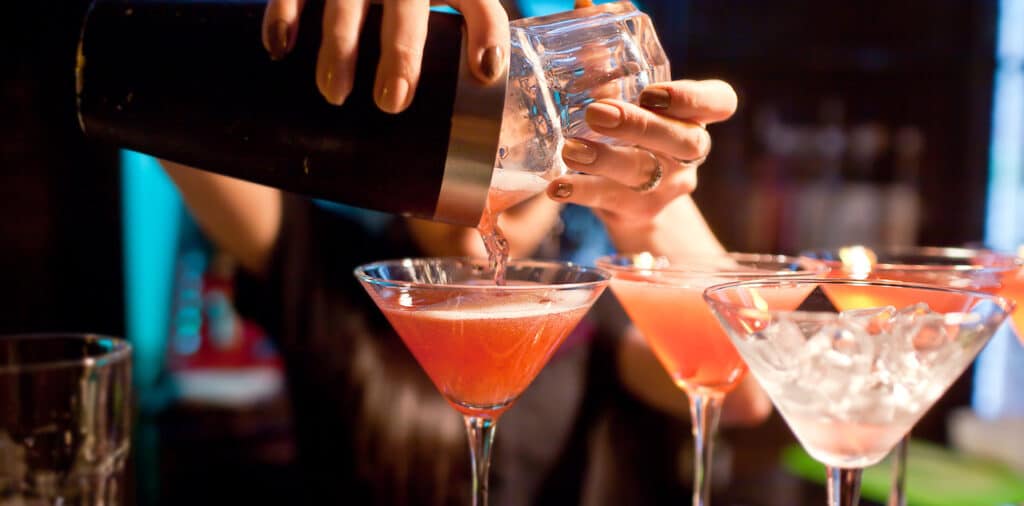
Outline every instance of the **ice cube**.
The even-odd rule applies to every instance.
[[[782,352],[769,341],[757,339],[744,342],[742,345],[750,350],[746,355],[748,363],[760,378],[762,383],[782,386],[790,383],[796,378],[797,372],[796,367],[799,363],[795,356]]]
[[[820,355],[832,347],[832,338],[828,331],[820,331],[809,337],[803,354],[810,356]]]
[[[850,369],[849,374],[864,374],[868,372],[875,359],[876,349],[874,338],[858,324],[839,320],[834,324],[826,325],[819,334],[829,337],[831,342],[831,354],[825,353],[829,360],[836,366]]]
[[[949,343],[945,322],[945,317],[939,314],[931,313],[916,316],[905,324],[899,326],[899,330],[904,333],[910,341],[915,351],[919,353],[924,353],[935,350]]]
[[[826,368],[820,365],[821,357],[826,351],[831,350],[831,337],[824,333],[820,332],[813,335],[808,339],[804,348],[799,356],[799,375],[801,383],[810,388],[816,388],[816,386],[829,372]]]
[[[755,338],[747,341],[743,344],[752,350],[751,357],[752,367],[756,367],[759,373],[765,376],[765,380],[772,382],[787,383],[795,379],[800,361],[800,354],[806,346],[806,342],[799,326],[791,320],[786,318],[778,318],[762,331],[754,334]]]
[[[760,334],[764,339],[772,343],[777,350],[781,353],[791,355],[793,360],[797,358],[806,345],[806,340],[805,335],[799,325],[790,319],[780,316]]]
[[[903,381],[914,381],[924,372],[911,369],[916,367],[937,365],[952,359],[962,352],[960,345],[951,337],[950,330],[952,330],[954,338],[958,331],[957,318],[949,319],[955,315],[945,315],[932,311],[926,304],[920,303],[899,311],[894,320],[892,333],[895,343],[904,345],[896,350],[896,360],[889,360],[887,364],[892,372]],[[913,358],[907,355],[913,353]]]
[[[900,321],[911,321],[920,316],[934,313],[928,304],[923,302],[920,302],[915,304],[898,310],[895,318]]]
[[[840,312],[839,321],[847,325],[857,327],[871,335],[875,335],[887,333],[891,330],[893,317],[896,315],[896,308],[892,306],[888,306],[880,308],[873,308],[850,310]]]
[[[945,315],[946,328],[950,340],[959,343],[963,348],[968,348],[982,340],[983,337],[989,335],[988,325],[984,316],[975,311],[980,308],[975,307],[971,312],[961,313],[949,313]]]

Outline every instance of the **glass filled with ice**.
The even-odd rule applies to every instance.
[[[1005,298],[982,292],[896,282],[849,279],[792,279],[732,283],[709,288],[703,295],[738,351],[806,451],[828,468],[829,505],[857,505],[861,470],[880,461],[962,374],[1015,306]],[[809,293],[796,310],[775,304],[780,294]]]

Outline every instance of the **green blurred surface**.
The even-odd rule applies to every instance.
[[[921,441],[911,441],[906,476],[908,506],[997,506],[1024,501],[1024,477],[1004,464],[961,454],[935,444]],[[800,477],[823,484],[826,477],[824,466],[810,457],[798,444],[785,449],[782,456],[783,464],[788,471]],[[875,466],[865,469],[862,480],[862,497],[872,501],[884,503],[890,490],[891,478],[889,462],[890,456]]]

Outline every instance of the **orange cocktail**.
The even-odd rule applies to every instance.
[[[384,314],[441,393],[453,406],[464,414],[477,415],[504,411],[526,388],[565,338],[573,329],[589,308],[588,300],[579,298],[538,302],[539,296],[528,294],[517,297],[513,294],[498,301],[467,302],[453,308],[406,308],[399,305],[381,306]],[[522,282],[516,286],[530,286]]]
[[[656,275],[638,275],[630,273],[617,273],[611,284],[613,291],[636,326],[647,341],[665,369],[679,387],[689,392],[711,391],[724,394],[732,390],[745,375],[746,365],[705,303],[702,298],[703,291],[710,286],[732,280],[727,274],[719,275],[670,276],[661,279]],[[777,305],[796,309],[809,293],[809,291],[778,293],[773,302]]]
[[[548,360],[606,287],[611,274],[600,270],[565,263],[520,260],[507,263],[505,285],[495,284],[495,270],[487,260],[455,258],[422,258],[377,262],[357,267],[355,275],[446,400],[463,415],[467,430],[473,474],[472,505],[486,506],[490,453],[498,420],[533,380]]]
[[[946,292],[936,292],[908,288],[900,291],[880,289],[872,285],[851,283],[840,285],[828,285],[822,286],[822,290],[839,311],[893,306],[899,310],[921,303],[927,304],[932,311],[946,313],[962,311],[962,297],[957,297]],[[885,278],[869,278],[875,280],[884,280]],[[995,293],[995,290],[989,290],[988,293]],[[896,281],[891,278],[887,281]]]
[[[981,259],[986,265],[1001,266],[1011,265],[1014,267],[1008,270],[1002,278],[1002,284],[999,294],[1019,303],[1024,303],[1024,258],[1002,253],[988,252]],[[1024,310],[1016,310],[1011,315],[1012,325],[1015,333],[1022,344],[1024,344]]]
[[[597,261],[599,266],[613,273],[612,290],[671,378],[689,396],[695,443],[695,479],[693,505],[709,505],[711,445],[724,396],[735,388],[747,371],[746,365],[702,298],[703,291],[713,285],[744,279],[755,279],[820,274],[826,269],[821,262],[769,255],[723,254],[711,257],[684,257],[671,259],[644,254],[603,257]],[[813,287],[788,294],[777,301],[795,310],[811,291]]]

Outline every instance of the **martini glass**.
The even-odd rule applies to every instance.
[[[487,505],[487,482],[491,450],[497,421],[533,380],[565,338],[574,328],[606,286],[610,275],[604,271],[566,263],[531,261],[512,261],[507,264],[506,285],[495,285],[493,270],[486,259],[425,258],[377,262],[357,267],[355,275],[394,328],[444,398],[464,416],[469,441],[473,471],[473,506]]]
[[[688,394],[695,442],[695,456],[693,506],[710,505],[710,479],[712,444],[724,398],[744,378],[747,367],[701,298],[704,289],[713,285],[741,279],[809,276],[824,272],[826,268],[821,262],[778,256],[734,253],[715,256],[669,258],[657,257],[646,254],[609,256],[598,259],[598,266],[613,272],[612,290],[675,384]],[[808,293],[792,293],[775,302],[796,308]]]
[[[980,249],[933,247],[898,247],[874,249],[863,246],[848,246],[833,250],[816,250],[804,252],[802,256],[826,262],[830,268],[829,276],[862,279],[897,281],[982,291],[1010,296],[1008,287],[1019,271],[1019,261],[1015,257]],[[943,311],[951,303],[955,306],[956,298],[937,293],[900,295],[896,292],[876,290],[869,286],[859,285],[840,288],[824,286],[823,290],[838,310],[846,310],[887,306],[904,307],[919,302],[927,302],[932,310]],[[906,506],[905,477],[909,435],[901,440],[894,450],[891,464],[893,480],[887,506]],[[919,301],[912,298],[922,295],[927,297]]]
[[[1013,301],[983,292],[883,281],[811,278],[736,282],[709,288],[703,296],[747,363],[808,454],[827,466],[829,506],[855,506],[858,502],[861,470],[880,461],[949,387],[960,376],[1012,310]],[[867,289],[888,300],[942,300],[944,309],[935,310],[922,303],[898,309],[892,306],[851,310],[792,311],[791,304],[778,304],[779,294],[807,292],[819,286],[827,293]]]

